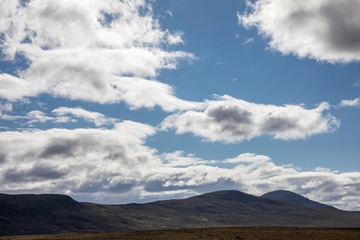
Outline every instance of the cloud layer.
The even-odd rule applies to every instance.
[[[323,113],[330,108],[328,103],[322,103],[316,108],[310,110],[298,105],[290,105],[280,106],[259,104],[248,102],[228,96],[222,96],[215,100],[207,101],[203,110],[199,111],[191,110],[171,115],[164,120],[161,124],[161,128],[165,130],[175,128],[177,134],[190,133],[202,137],[204,140],[213,142],[218,141],[228,143],[233,143],[251,139],[258,136],[269,135],[276,139],[288,140],[301,139],[317,134],[329,132],[339,127],[340,123],[336,118],[329,114]]]
[[[238,14],[239,24],[247,27],[256,27],[261,35],[269,39],[269,45],[271,49],[274,49],[284,54],[293,54],[301,58],[307,57],[321,61],[327,61],[332,63],[339,62],[347,63],[360,60],[360,28],[358,23],[360,22],[360,1],[356,0],[319,0],[315,1],[309,0],[294,1],[280,0],[258,0],[253,3],[248,2],[249,7],[249,11],[242,14]]]
[[[122,192],[132,188],[137,179],[142,179],[145,171],[155,165],[159,165],[160,161],[155,155],[155,150],[147,147],[143,144],[146,137],[155,133],[154,128],[148,125],[127,121],[116,124],[113,129],[80,129],[70,130],[66,129],[32,130],[17,132],[0,132],[1,178],[1,191],[21,189],[26,192],[38,191],[45,192],[63,192],[67,193],[74,192],[104,192],[109,191]]]
[[[62,193],[69,194],[79,200],[112,203],[147,201],[168,198],[185,197],[206,192],[224,189],[236,189],[253,194],[259,195],[272,190],[285,189],[297,192],[313,199],[337,206],[346,209],[360,209],[358,203],[360,183],[360,172],[340,173],[334,172],[320,167],[312,171],[303,172],[290,166],[279,166],[272,162],[270,157],[253,153],[243,153],[234,158],[214,160],[209,161],[181,151],[160,154],[154,149],[145,145],[146,138],[155,134],[156,129],[148,125],[127,121],[118,123],[111,129],[56,129],[0,132],[0,191],[11,193]],[[221,163],[223,167],[215,166]]]
[[[17,74],[5,73],[0,74],[0,97],[11,101],[15,101],[28,97],[33,97],[43,93],[65,98],[103,103],[124,102],[132,108],[161,106],[164,110],[169,111],[193,108],[196,104],[176,98],[172,87],[154,80],[161,69],[174,69],[180,59],[194,59],[193,54],[180,51],[173,51],[163,50],[172,45],[182,43],[181,33],[161,29],[160,25],[154,17],[150,4],[146,0],[102,1],[93,0],[85,1],[56,0],[52,1],[44,0],[21,1],[5,0],[0,2],[0,36],[0,48],[5,57],[15,65]],[[16,62],[16,56],[21,56],[25,63]]]

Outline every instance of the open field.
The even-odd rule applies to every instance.
[[[288,240],[290,239],[295,240],[311,239],[318,240],[345,240],[360,239],[360,229],[337,229],[333,228],[329,229],[323,228],[282,228],[260,227],[219,227],[215,228],[184,229],[172,230],[162,230],[140,231],[115,232],[107,233],[89,233],[71,234],[49,235],[36,235],[16,236],[0,237],[0,240],[72,240],[85,239],[92,240],[105,239],[109,240],[126,239],[145,240],[170,239],[174,240],[195,239],[221,239],[225,240],[229,239],[240,240],[251,240],[260,239],[273,240],[271,239]]]

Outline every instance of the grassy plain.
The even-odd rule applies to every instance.
[[[163,240],[167,239],[176,240],[196,239],[239,240],[257,240],[261,239],[266,240],[301,240],[305,239],[322,240],[356,240],[360,239],[360,229],[337,229],[333,228],[329,229],[323,228],[282,228],[260,227],[217,227],[213,228],[184,229],[170,230],[131,231],[102,233],[84,233],[70,234],[48,235],[37,235],[15,236],[10,236],[0,237],[0,240],[81,240],[79,239],[96,240],[102,239],[111,240],[130,239],[139,240]]]

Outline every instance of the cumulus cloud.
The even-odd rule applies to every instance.
[[[166,46],[182,43],[181,32],[177,31],[173,32],[161,29],[159,22],[154,18],[150,3],[145,0],[102,1],[92,0],[86,1],[54,0],[33,0],[28,2],[9,0],[3,0],[1,4],[0,32],[1,36],[0,47],[7,60],[17,64],[15,56],[22,56],[27,62],[27,66],[18,66],[18,75],[12,75],[5,73],[0,74],[0,97],[12,101],[16,101],[25,97],[32,97],[44,93],[59,97],[102,103],[124,102],[133,108],[160,106],[167,111],[192,108],[194,104],[176,98],[172,87],[154,80],[161,69],[175,69],[180,59],[194,59],[193,54],[181,51],[168,51]],[[143,101],[136,99],[140,94]]]
[[[204,140],[213,142],[218,141],[228,143],[240,142],[244,140],[264,135],[269,135],[276,139],[288,140],[303,139],[316,134],[329,132],[339,127],[340,123],[336,118],[329,114],[323,113],[330,108],[329,103],[323,102],[315,109],[307,109],[298,105],[290,105],[280,106],[259,104],[248,102],[225,95],[214,100],[207,101],[204,108],[200,111],[191,110],[171,115],[166,118],[160,125],[163,130],[175,128],[177,134],[190,133],[203,138]]]
[[[77,108],[60,107],[60,108],[55,109],[51,112],[59,117],[65,117],[68,115],[78,118],[84,119],[85,121],[92,122],[97,126],[107,125],[111,125],[115,124],[118,120],[119,119],[106,117],[105,115],[97,112],[92,112],[79,107]]]
[[[261,35],[269,39],[269,47],[278,51],[284,54],[293,54],[301,58],[307,57],[321,61],[327,61],[333,63],[339,62],[346,63],[360,60],[360,29],[359,25],[360,17],[360,1],[356,0],[298,0],[294,1],[280,0],[258,0],[254,2],[247,1],[249,7],[247,12],[242,14],[238,13],[239,24],[247,28],[252,27],[256,27]]]
[[[302,172],[289,166],[277,166],[268,156],[251,153],[243,153],[233,158],[215,160],[206,160],[181,151],[170,153],[159,153],[156,149],[146,146],[146,139],[156,133],[156,128],[148,125],[129,121],[118,122],[112,129],[61,129],[12,131],[0,132],[0,191],[10,193],[64,193],[84,201],[96,201],[108,203],[141,202],[166,198],[185,197],[207,192],[226,189],[237,189],[251,194],[260,195],[266,192],[279,189],[285,189],[297,192],[318,201],[334,205],[344,209],[360,209],[360,207],[354,199],[359,198],[360,178],[360,172],[340,173],[323,168],[317,168],[313,171]],[[223,162],[221,168],[213,163]]]
[[[356,98],[352,100],[342,100],[339,105],[341,107],[360,107],[360,98]]]

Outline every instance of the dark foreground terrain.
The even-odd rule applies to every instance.
[[[336,229],[314,228],[281,228],[259,227],[219,227],[217,228],[183,229],[175,230],[163,230],[141,231],[120,232],[104,233],[63,234],[59,235],[33,235],[4,237],[0,237],[0,240],[78,240],[82,239],[93,240],[103,239],[110,240],[124,239],[135,240],[153,240],[172,239],[170,240],[201,239],[246,240],[265,239],[270,240],[274,239],[283,240],[301,240],[305,239],[318,240],[356,240],[360,239],[360,229]]]

